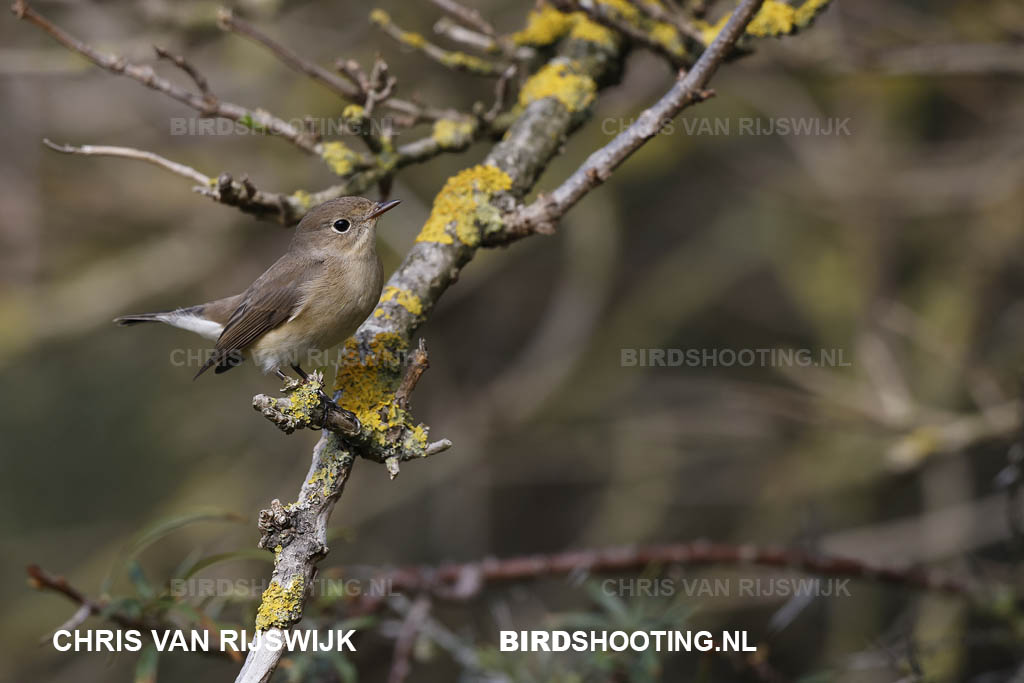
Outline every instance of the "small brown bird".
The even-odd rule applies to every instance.
[[[301,364],[314,351],[324,351],[350,336],[371,312],[379,300],[383,282],[382,264],[376,251],[376,222],[381,215],[399,204],[399,200],[376,202],[360,197],[344,197],[325,202],[310,210],[300,221],[286,253],[241,294],[190,307],[168,311],[125,316],[114,319],[121,325],[149,322],[161,322],[197,333],[216,342],[215,350],[194,377],[214,366],[217,374],[233,368],[249,355],[264,372],[274,372],[284,379],[283,367],[288,364],[305,380]]]

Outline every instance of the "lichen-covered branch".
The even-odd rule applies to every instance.
[[[454,70],[480,76],[499,76],[508,66],[462,52],[447,50],[430,42],[421,34],[403,29],[396,24],[385,11],[378,9],[371,12],[370,20],[390,37],[398,42],[419,52],[437,63]]]
[[[519,212],[508,220],[508,234],[520,235],[533,231],[550,232],[561,216],[587,193],[605,180],[629,156],[657,134],[665,122],[673,118],[685,108],[710,96],[705,87],[719,66],[731,50],[764,0],[747,0],[732,14],[727,23],[693,67],[678,79],[676,84],[654,105],[643,111],[630,126],[606,145],[592,154],[573,174],[555,189]]]
[[[294,503],[283,505],[277,500],[272,501],[270,508],[259,514],[259,527],[262,534],[259,546],[274,551],[274,568],[270,582],[262,596],[256,619],[256,628],[263,632],[286,630],[301,619],[307,594],[315,576],[317,562],[327,554],[327,525],[333,508],[345,485],[355,460],[354,454],[335,432],[326,432],[315,447],[310,469]],[[261,647],[250,650],[236,681],[250,683],[269,681],[284,650]]]
[[[692,63],[693,55],[691,48],[696,42],[691,35],[681,33],[675,24],[652,18],[649,14],[641,12],[635,4],[621,0],[554,0],[555,6],[566,12],[582,12],[595,22],[620,33],[638,44],[648,48],[663,56],[674,66],[678,68],[685,67]],[[691,45],[687,45],[687,37]]]

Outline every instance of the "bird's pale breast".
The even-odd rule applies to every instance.
[[[325,270],[325,274],[310,281],[303,296],[303,303],[289,320],[267,333],[249,348],[255,362],[266,372],[293,364],[306,365],[318,364],[311,351],[324,351],[344,340],[353,333],[371,312],[379,299],[382,287],[382,270],[379,258],[372,258],[356,262],[337,263]]]

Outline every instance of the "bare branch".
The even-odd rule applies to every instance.
[[[642,570],[650,566],[742,565],[794,570],[831,577],[848,577],[945,593],[972,596],[978,589],[968,581],[914,567],[886,566],[849,558],[807,553],[792,549],[695,541],[691,542],[648,546],[632,546],[562,552],[546,555],[532,555],[500,559],[490,558],[476,562],[428,567],[408,567],[370,573],[376,579],[381,579],[395,590],[412,593],[428,592],[438,599],[464,600],[477,596],[486,584],[511,582],[559,575],[584,576],[589,573],[609,573]]]
[[[211,105],[204,95],[190,92],[157,75],[151,67],[133,64],[118,56],[103,54],[87,44],[73,37],[30,8],[25,0],[15,0],[11,10],[20,19],[25,20],[42,29],[67,48],[81,55],[98,66],[114,74],[126,76],[152,89],[162,93],[196,110],[204,116],[215,116],[235,121],[247,126],[265,130],[269,133],[287,140],[304,151],[316,154],[320,151],[315,140],[303,131],[261,109],[249,109],[233,103],[219,101]]]
[[[494,29],[483,17],[476,9],[467,7],[458,3],[454,0],[431,0],[433,4],[465,25],[485,35],[493,37],[497,34]]]
[[[169,160],[155,153],[128,147],[99,145],[88,145],[76,146],[65,144],[61,145],[44,138],[42,143],[53,150],[66,154],[72,154],[88,156],[104,156],[125,158],[143,161],[156,165],[182,177],[189,179],[202,186],[213,186],[213,180],[204,174],[189,166]]]
[[[413,101],[391,97],[396,81],[392,77],[376,84],[372,76],[367,74],[354,59],[337,59],[334,66],[340,75],[335,74],[287,48],[254,26],[236,17],[229,10],[221,14],[221,25],[225,29],[247,38],[266,48],[287,66],[314,79],[342,98],[364,106],[368,116],[378,104],[409,117],[409,126],[423,120],[430,121],[459,115],[452,110],[427,107]],[[378,70],[381,63],[386,72],[386,63],[377,58],[373,70]]]
[[[194,191],[219,203],[236,207],[244,212],[261,217],[273,217],[283,225],[290,225],[298,221],[305,212],[306,206],[297,196],[259,191],[246,175],[241,181],[234,181],[229,174],[223,173],[215,179],[187,165],[170,160],[153,152],[128,147],[97,145],[60,145],[44,138],[43,143],[48,147],[60,153],[87,156],[99,156],[123,158],[147,162],[195,182]]]
[[[210,89],[207,79],[201,73],[198,69],[182,56],[173,54],[161,47],[153,45],[157,57],[171,61],[177,67],[185,72],[193,81],[209,105],[208,113],[212,114],[215,110],[217,99]]]
[[[472,30],[446,17],[442,17],[435,22],[433,29],[435,33],[463,46],[475,50],[485,53],[497,53],[502,51],[500,44],[494,37]]]
[[[221,9],[218,14],[218,24],[222,29],[249,39],[267,48],[283,63],[292,69],[308,76],[344,99],[361,103],[365,100],[365,91],[347,80],[313,62],[307,60],[238,17],[229,9]]]

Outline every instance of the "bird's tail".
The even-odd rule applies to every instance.
[[[127,326],[147,322],[165,322],[167,311],[158,312],[137,314],[123,316],[115,318],[113,322],[121,326]]]

